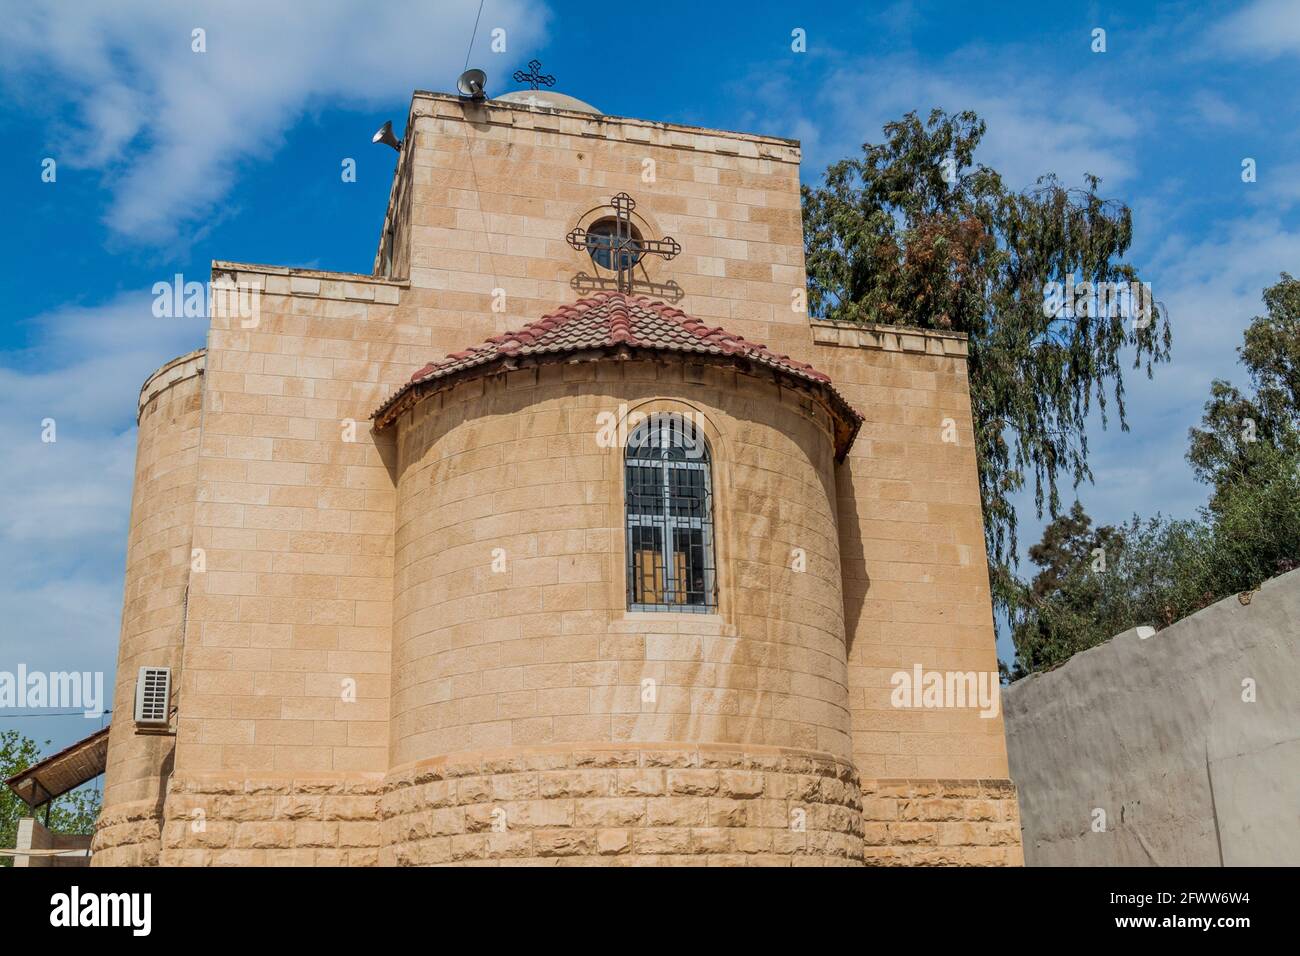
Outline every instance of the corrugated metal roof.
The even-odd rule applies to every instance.
[[[30,807],[34,808],[68,792],[99,775],[105,771],[110,727],[106,727],[29,767],[5,781],[7,786]]]

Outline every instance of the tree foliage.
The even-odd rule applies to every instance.
[[[1008,676],[1014,679],[1059,665],[1074,655],[1138,624],[1171,623],[1177,613],[1170,602],[1187,578],[1187,571],[1205,549],[1198,523],[1157,518],[1144,521],[1136,516],[1123,525],[1093,528],[1091,519],[1076,500],[1070,512],[1048,523],[1041,542],[1029,549],[1030,560],[1041,569],[1029,584],[1018,582],[1019,594],[1012,615],[1011,635],[1017,656]]]
[[[1016,517],[1011,499],[1031,474],[1038,509],[1059,512],[1058,480],[1089,481],[1085,423],[1095,403],[1104,424],[1112,406],[1122,427],[1126,427],[1121,353],[1130,349],[1134,365],[1151,374],[1152,364],[1168,359],[1169,325],[1153,303],[1143,323],[1118,314],[1044,314],[1045,288],[1049,282],[1131,283],[1140,277],[1123,259],[1133,237],[1130,209],[1098,195],[1099,179],[1088,177],[1084,188],[1068,188],[1049,173],[1023,193],[1010,190],[995,171],[973,160],[986,125],[969,111],[952,116],[935,109],[924,122],[914,112],[884,127],[885,142],[863,145],[861,158],[847,158],[828,168],[823,185],[802,190],[810,311],[818,318],[842,322],[871,322],[958,331],[969,335],[969,376],[987,544],[996,599],[1005,604],[1016,598],[1008,562],[1016,547]]]
[[[1091,523],[1080,505],[1045,528],[1043,542],[1030,550],[1030,559],[1042,569],[1030,584],[1019,583],[1011,635],[1017,651],[1012,678],[1059,664],[1073,654],[1137,625],[1164,627],[1231,594],[1252,591],[1269,578],[1300,566],[1300,334],[1300,283],[1284,272],[1278,283],[1263,292],[1267,313],[1252,319],[1238,353],[1253,388],[1246,394],[1222,379],[1213,382],[1200,427],[1190,429],[1188,459],[1197,477],[1211,486],[1211,497],[1196,519],[1177,521],[1158,516],[1144,521],[1136,517],[1120,528],[1091,531]],[[1107,562],[1103,571],[1087,562],[1087,550],[1105,546]]]
[[[1300,449],[1300,282],[1284,272],[1277,283],[1263,292],[1266,314],[1254,317],[1245,332],[1238,354],[1254,390],[1249,397],[1224,380],[1214,380],[1200,428],[1190,429],[1188,458],[1198,478],[1215,488],[1209,506],[1217,511],[1242,486],[1259,486],[1271,480]]]

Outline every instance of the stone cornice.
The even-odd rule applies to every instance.
[[[511,101],[486,100],[481,104],[471,104],[456,96],[418,90],[414,92],[409,123],[422,116],[486,125],[503,126],[630,142],[665,148],[682,149],[755,159],[764,159],[797,165],[801,162],[801,148],[798,140],[614,116],[609,116]]]
[[[206,348],[199,348],[169,361],[152,373],[141,386],[138,400],[137,420],[138,422],[147,404],[160,394],[179,382],[204,374],[206,359]]]
[[[394,305],[398,303],[401,290],[409,288],[409,279],[395,279],[375,275],[295,268],[214,260],[212,264],[212,276],[224,275],[238,283],[257,286],[266,294],[374,302]]]
[[[815,321],[811,323],[814,344],[897,352],[917,353],[964,358],[968,358],[968,335],[960,333],[874,323],[842,323]]]

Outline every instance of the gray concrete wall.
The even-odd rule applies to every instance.
[[[1143,640],[1135,629],[1079,654],[1058,669],[1021,680],[1005,690],[1003,700],[1011,775],[1018,788],[1026,865],[1300,865],[1300,569],[1266,583],[1244,606],[1236,594]],[[1106,815],[1104,832],[1094,831],[1094,813],[1099,807]],[[1255,681],[1255,702],[1243,701],[1245,680]]]

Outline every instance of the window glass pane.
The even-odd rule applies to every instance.
[[[627,457],[631,459],[660,461],[661,455],[658,440],[658,430],[654,425],[653,421],[646,421],[635,428],[629,437],[627,447]]]
[[[705,472],[699,468],[678,468],[670,467],[668,471],[670,487],[671,513],[675,516],[701,519],[705,517]]]
[[[625,462],[628,581],[628,603],[637,609],[688,610],[703,611],[716,606],[709,451],[692,420],[681,416],[656,415],[641,423],[629,438]]]
[[[629,515],[662,515],[664,506],[664,498],[662,480],[662,466],[648,466],[629,465],[627,469],[627,502]]]
[[[706,567],[703,529],[674,529],[675,602],[693,605],[702,605],[708,603],[706,588]]]
[[[620,258],[624,268],[630,268],[640,260],[642,250],[639,232],[633,227],[629,227],[630,235],[618,236],[616,221],[607,219],[593,224],[588,228],[586,242],[589,253],[595,262],[603,268],[613,270],[618,269]]]

